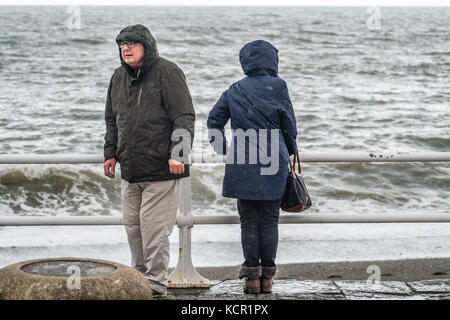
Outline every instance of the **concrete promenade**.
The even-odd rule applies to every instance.
[[[210,279],[211,287],[207,289],[169,289],[166,299],[175,300],[314,300],[359,300],[363,299],[376,300],[450,300],[450,259],[443,258],[441,259],[424,259],[373,261],[309,263],[279,265],[272,293],[252,295],[243,293],[242,285],[244,280],[236,279],[240,266],[231,267],[197,268],[200,274]],[[374,266],[378,267],[380,272],[379,283],[368,281],[369,277],[373,279],[375,275],[373,271],[368,274],[368,269],[373,270]]]
[[[211,281],[211,289],[169,289],[167,299],[176,300],[363,300],[450,300],[450,279],[439,279],[410,282],[390,281],[382,281],[378,284],[368,283],[362,280],[343,280],[337,281],[315,280],[281,279],[275,282],[272,293],[268,294],[244,294],[242,288],[243,280],[227,280],[221,281],[217,280]]]

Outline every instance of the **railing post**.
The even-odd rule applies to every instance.
[[[191,211],[191,181],[190,177],[182,178],[182,189],[180,206],[177,217],[177,225],[179,229],[179,256],[177,265],[168,278],[168,288],[209,288],[210,284],[209,280],[201,276],[197,271],[193,265],[191,255],[191,232],[193,225],[193,217]]]

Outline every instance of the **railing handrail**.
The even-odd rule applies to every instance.
[[[450,152],[386,152],[382,153],[378,152],[300,152],[300,160],[303,162],[450,162]],[[89,164],[104,163],[103,155],[99,154],[2,154],[0,157],[0,164]],[[190,163],[194,164],[218,164],[225,163],[225,157],[217,154],[194,151],[190,156]]]
[[[419,223],[424,222],[429,223],[450,222],[450,212],[448,213],[429,213],[425,214],[415,213],[387,214],[299,214],[295,215],[289,214],[281,214],[279,224],[299,224],[348,223]],[[18,217],[10,216],[0,217],[0,226],[71,226],[94,225],[124,225],[121,216],[66,216],[58,217],[53,216],[49,217],[43,216],[20,216]],[[231,224],[240,224],[238,215],[193,215],[192,225]],[[191,225],[179,219],[176,224],[180,227],[190,227]]]

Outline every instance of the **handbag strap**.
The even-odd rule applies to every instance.
[[[289,161],[290,170],[291,172],[295,172],[295,166],[297,162],[298,173],[301,174],[301,168],[299,156],[298,149],[297,149],[295,154],[294,155],[293,163],[292,164],[290,158]]]
[[[298,173],[301,174],[302,172],[301,170],[300,159],[298,151],[298,150],[297,148],[296,154],[294,156],[294,168],[295,166],[295,160],[297,160],[298,169]]]

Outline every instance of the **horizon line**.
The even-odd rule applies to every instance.
[[[229,5],[223,4],[190,4],[186,5],[180,4],[68,4],[56,4],[52,3],[32,4],[12,4],[14,3],[8,4],[0,3],[0,6],[31,6],[29,7],[38,6],[65,7],[69,6],[92,7],[353,7],[357,8],[376,7],[396,7],[400,8],[415,7],[450,7],[450,4],[432,5],[413,4],[407,5],[356,5],[349,4],[333,5],[330,4],[326,5],[320,5],[304,4],[300,5],[284,4],[261,4],[257,5],[251,4],[233,4]]]
[[[355,5],[244,5],[176,5],[157,5],[135,4],[126,4],[120,5],[116,4],[112,5],[109,4],[95,5],[90,4],[74,5],[69,4],[65,5],[61,4],[0,4],[0,7],[68,7],[72,6],[87,7],[247,7],[260,8],[264,7],[271,8],[269,7],[278,8],[299,8],[303,7],[316,8],[366,8],[369,6]],[[385,5],[371,6],[369,7],[390,8],[445,8],[450,7],[450,4],[446,5]]]

